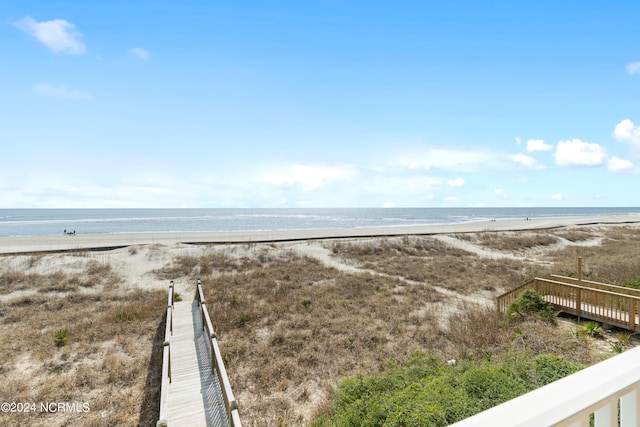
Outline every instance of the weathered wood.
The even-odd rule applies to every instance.
[[[203,329],[202,316],[197,300],[189,302],[174,302],[174,325],[171,339],[172,381],[169,387],[169,392],[167,414],[168,425],[211,426],[228,426],[229,424],[223,397],[218,378],[212,373],[210,352],[207,335]]]
[[[208,313],[200,280],[198,280],[194,302],[177,302],[173,299],[174,285],[172,280],[169,287],[163,356],[160,408],[160,418],[157,423],[157,427],[178,426],[205,426],[209,427],[224,426],[241,427],[237,402],[233,396],[220,351],[218,347],[215,333]]]
[[[241,427],[241,423],[239,413],[237,409],[233,409],[231,413],[231,426],[234,427]]]
[[[161,390],[159,417],[157,424],[158,427],[167,427],[168,390],[171,379],[171,365],[170,340],[172,328],[173,308],[173,281],[171,281],[169,288],[167,309],[165,323],[165,337],[163,345],[163,362],[162,367]]]
[[[572,279],[559,276],[551,276],[554,280],[542,278],[535,278],[511,291],[497,297],[497,308],[504,312],[510,303],[525,289],[533,289],[540,293],[545,300],[559,310],[578,317],[599,321],[618,327],[640,332],[639,322],[637,310],[640,305],[640,293],[618,286]]]

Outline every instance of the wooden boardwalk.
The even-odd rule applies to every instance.
[[[556,275],[552,275],[547,278],[536,278],[502,295],[497,298],[497,306],[499,311],[504,312],[512,301],[525,289],[534,289],[549,303],[553,305],[557,310],[583,318],[597,321],[635,332],[640,332],[640,290]]]
[[[202,316],[197,300],[173,302],[173,332],[170,339],[171,353],[170,361],[171,381],[168,387],[167,410],[167,426],[204,426],[208,427],[229,426],[223,395],[218,378],[212,371],[210,350],[207,333],[203,329]]]

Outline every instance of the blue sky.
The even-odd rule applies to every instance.
[[[2,149],[0,176],[0,208],[197,207],[318,207],[639,206],[634,186],[640,183],[640,24],[640,1],[445,1],[214,1],[64,1],[0,0],[0,142]]]

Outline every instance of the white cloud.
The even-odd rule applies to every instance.
[[[556,164],[562,166],[598,166],[604,164],[607,158],[607,149],[597,144],[585,142],[578,139],[559,141],[557,145],[555,154]]]
[[[517,154],[509,156],[511,160],[528,169],[535,170],[543,169],[546,168],[537,161],[537,160],[532,157],[522,154]]]
[[[145,49],[136,47],[129,50],[129,52],[140,59],[144,60],[148,60],[149,59],[151,55],[150,51],[149,51]]]
[[[633,122],[629,119],[624,119],[616,125],[614,131],[614,135],[617,140],[623,142],[627,142],[631,143],[634,148],[640,150],[640,126],[635,126]]]
[[[607,164],[607,168],[612,172],[620,172],[627,171],[633,169],[633,163],[627,160],[621,159],[617,157],[612,157]]]
[[[631,63],[626,66],[627,72],[631,75],[635,74],[640,73],[640,61],[636,61],[636,62]]]
[[[268,173],[262,176],[262,180],[274,186],[300,186],[305,191],[312,191],[316,190],[326,183],[334,181],[345,180],[352,176],[353,172],[350,167],[327,166],[311,165],[295,165],[284,170]]]
[[[421,155],[415,155],[416,161],[428,164],[432,167],[459,172],[472,172],[501,169],[503,165],[500,164],[499,156],[487,150],[459,149],[429,149]]]
[[[522,139],[520,137],[516,137],[515,140],[518,145],[520,145],[522,143]]]
[[[59,98],[78,100],[83,100],[90,99],[91,95],[87,92],[69,87],[64,85],[55,85],[48,83],[39,83],[33,86],[33,92],[39,96]]]
[[[551,145],[547,144],[542,140],[531,139],[527,141],[527,151],[529,152],[540,151],[548,151],[552,149],[554,147]]]
[[[494,189],[494,193],[499,195],[503,194],[503,190],[499,188],[495,188],[497,189]]]
[[[73,54],[75,55],[84,53],[86,49],[84,45],[81,41],[82,34],[74,30],[75,25],[65,20],[60,19],[38,22],[29,15],[17,21],[13,25],[35,38],[49,49],[55,53]]]
[[[401,165],[400,166],[413,170],[417,169],[421,169],[428,170],[432,168],[432,163],[426,160],[422,159],[401,159],[397,162]]]
[[[523,162],[528,167],[535,169],[544,169],[544,165],[539,164],[531,158],[524,158],[519,155],[514,158],[511,154],[484,148],[472,147],[474,148],[435,148],[411,149],[405,150],[389,164],[393,167],[400,167],[411,170],[423,170],[436,171],[440,169],[457,173],[492,172],[512,171],[520,169]]]
[[[463,178],[460,177],[456,178],[457,179],[447,181],[448,185],[452,187],[460,187],[464,186],[465,182]]]
[[[558,193],[554,194],[551,197],[552,200],[563,200],[563,198],[562,194]]]

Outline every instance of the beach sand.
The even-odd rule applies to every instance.
[[[640,222],[640,215],[615,215],[617,216],[567,217],[504,220],[410,226],[359,228],[319,229],[260,231],[206,232],[123,233],[75,235],[0,237],[0,253],[50,252],[123,247],[135,245],[171,245],[180,243],[193,244],[291,241],[317,239],[411,235],[425,235],[490,231],[511,231],[535,229],[545,229],[591,225],[623,225]]]

